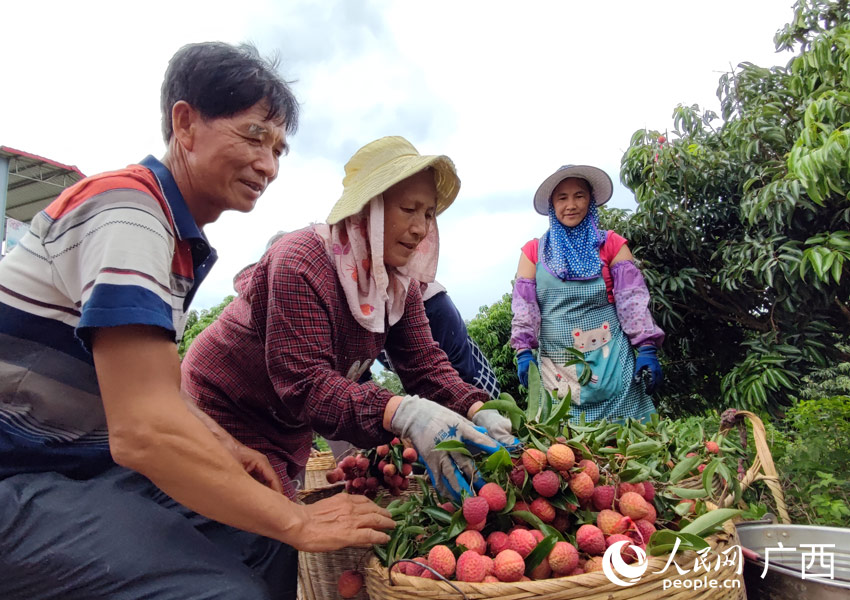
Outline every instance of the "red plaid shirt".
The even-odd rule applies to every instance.
[[[313,430],[330,439],[346,440],[363,449],[384,443],[394,436],[382,428],[384,408],[393,394],[371,382],[359,385],[356,380],[385,347],[406,391],[443,404],[465,416],[472,403],[490,400],[486,393],[462,381],[444,353],[432,338],[418,284],[410,285],[403,318],[385,333],[371,333],[360,326],[350,313],[333,264],[311,227],[291,233],[280,240],[256,264],[237,275],[236,288],[240,295],[193,342],[182,364],[184,387],[202,409],[241,442],[267,455],[284,485],[287,495],[293,498],[295,491],[292,481],[307,464]]]

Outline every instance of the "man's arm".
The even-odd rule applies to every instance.
[[[258,482],[246,472],[200,420],[191,413],[181,397],[179,361],[174,343],[163,330],[156,327],[130,326],[94,329],[92,339],[94,361],[106,413],[112,455],[117,463],[144,475],[171,497],[191,509],[216,521],[282,541],[302,550],[325,551],[352,545],[366,546],[388,541],[388,535],[376,529],[391,529],[394,525],[387,512],[364,497],[341,495],[310,505],[299,505]]]

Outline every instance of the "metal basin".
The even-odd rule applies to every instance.
[[[736,525],[742,546],[757,553],[761,560],[747,559],[743,567],[748,600],[850,600],[850,528],[825,527],[821,526],[741,523]],[[765,558],[768,566],[765,576],[761,576],[765,569]],[[780,542],[786,551],[777,550]],[[828,577],[832,563],[832,578]]]

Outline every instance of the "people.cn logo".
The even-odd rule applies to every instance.
[[[624,561],[621,553],[624,546],[630,542],[622,540],[609,546],[603,556],[603,571],[610,581],[618,586],[627,587],[635,585],[646,571],[648,567],[648,560],[645,552],[641,547],[634,545],[630,545],[631,550],[637,558],[635,564],[630,565]]]

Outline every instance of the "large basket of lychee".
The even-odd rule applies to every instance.
[[[703,598],[744,600],[741,553],[732,519],[742,511],[718,507],[712,479],[700,490],[677,485],[689,474],[674,463],[691,441],[671,438],[665,428],[671,424],[654,416],[650,423],[568,423],[569,397],[557,405],[546,397],[522,411],[508,395],[484,407],[498,409],[510,417],[523,446],[476,459],[476,466],[486,482],[476,493],[458,503],[440,502],[432,494],[414,495],[388,505],[398,524],[388,544],[376,548],[365,569],[365,582],[371,600],[466,598],[545,599]],[[459,453],[459,442],[445,442],[437,447]],[[723,468],[735,468],[732,452]],[[715,466],[709,477],[720,477]]]
[[[318,457],[321,461],[313,471],[321,474],[323,485],[299,492],[299,502],[310,504],[342,492],[366,495],[385,507],[393,498],[403,498],[409,495],[424,496],[417,480],[411,476],[413,464],[417,459],[415,450],[404,446],[397,438],[390,444],[367,450],[353,450],[336,465],[332,456]],[[365,564],[368,557],[368,550],[356,548],[347,548],[336,551],[316,553],[299,551],[298,565],[299,579],[299,597],[303,600],[321,600],[338,597],[341,577],[347,571],[357,571]],[[368,599],[364,590],[348,597],[362,600]]]

